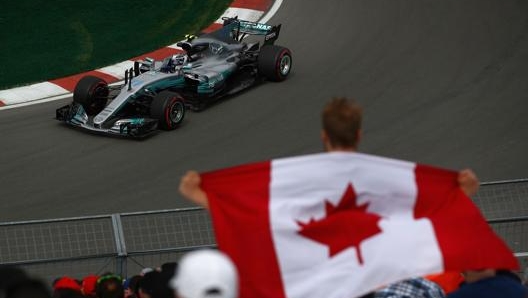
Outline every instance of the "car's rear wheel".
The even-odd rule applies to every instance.
[[[106,105],[109,93],[109,90],[107,82],[100,78],[93,76],[85,76],[79,81],[75,87],[73,95],[73,101],[82,105],[85,111],[89,115],[95,115],[102,111]]]
[[[185,107],[184,100],[178,93],[167,91],[163,91],[155,96],[151,104],[150,110],[150,114],[152,118],[158,120],[158,127],[164,130],[172,130],[179,126],[183,120],[185,115],[186,108]]]
[[[292,56],[290,50],[284,47],[273,45],[266,45],[261,48],[258,59],[258,72],[262,75],[269,80],[274,81],[282,81],[286,79],[289,74],[291,70],[292,64]]]

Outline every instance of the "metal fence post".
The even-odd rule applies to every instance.
[[[125,277],[127,270],[126,265],[127,267],[127,253],[122,224],[121,219],[121,214],[112,214],[112,225],[114,233],[116,248],[117,255],[116,260],[116,271],[115,273],[121,276]]]

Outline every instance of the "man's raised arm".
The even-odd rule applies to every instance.
[[[194,171],[188,171],[180,180],[179,190],[182,195],[189,200],[207,209],[209,207],[207,195],[206,194],[201,187],[201,178],[198,172]]]

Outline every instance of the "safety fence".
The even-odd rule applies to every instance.
[[[166,262],[176,261],[185,252],[198,248],[215,246],[215,240],[209,214],[201,208],[186,208],[166,210],[59,219],[0,223],[0,264],[13,264],[21,267],[31,274],[50,281],[59,276],[68,275],[79,278],[91,274],[101,274],[105,272],[112,272],[125,276],[136,275],[143,267],[156,267]],[[528,276],[528,179],[483,183],[479,192],[473,199],[496,232],[505,240],[521,262],[521,274]]]

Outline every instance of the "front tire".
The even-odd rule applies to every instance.
[[[292,62],[292,56],[290,50],[284,47],[273,45],[266,45],[261,48],[258,59],[258,72],[266,78],[271,81],[279,82],[285,80],[289,74],[291,70]]]
[[[93,76],[85,76],[76,84],[73,95],[73,101],[77,103],[82,105],[84,109],[89,116],[95,115],[102,111],[106,105],[109,93],[109,90],[107,82],[100,78]]]
[[[155,96],[151,104],[150,110],[150,114],[152,118],[158,120],[158,128],[165,130],[172,130],[176,128],[180,125],[184,118],[186,109],[185,107],[184,100],[178,93],[167,91],[163,91]]]

